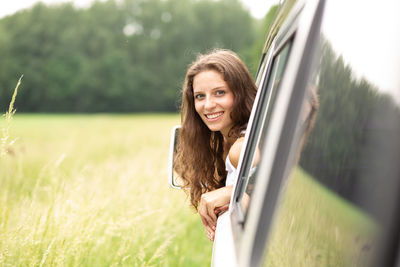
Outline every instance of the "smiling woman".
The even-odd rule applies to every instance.
[[[224,136],[228,136],[229,131],[233,125],[233,121],[230,116],[234,102],[234,97],[232,92],[220,73],[211,69],[210,71],[204,71],[195,76],[193,82],[193,87],[195,102],[195,109],[209,129],[213,131],[220,131]]]
[[[232,162],[237,162],[240,152],[240,146],[247,124],[255,97],[257,89],[246,67],[236,54],[231,51],[223,50],[217,50],[205,55],[200,55],[194,63],[188,69],[183,89],[181,113],[182,128],[181,129],[174,169],[186,185],[192,204],[198,211],[209,239],[213,241],[218,213],[227,209],[231,194],[234,180],[230,179],[236,167]]]

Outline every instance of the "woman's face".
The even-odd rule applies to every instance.
[[[234,96],[228,85],[224,80],[222,75],[218,72],[213,70],[207,70],[201,72],[194,77],[193,82],[194,100],[196,112],[198,113],[203,121],[211,131],[220,131],[227,138],[229,131],[233,125],[233,122],[230,115],[232,111],[234,102]]]

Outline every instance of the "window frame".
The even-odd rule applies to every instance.
[[[270,48],[266,53],[262,62],[266,66],[259,66],[262,70],[260,82],[260,89],[257,93],[254,106],[251,114],[243,146],[238,167],[239,174],[231,200],[230,209],[230,217],[237,260],[240,266],[258,266],[261,261],[270,226],[271,226],[275,209],[280,193],[282,184],[288,174],[289,168],[294,159],[296,143],[295,132],[300,116],[300,110],[304,100],[305,90],[310,76],[316,49],[319,38],[322,17],[325,0],[311,0],[306,3],[302,2],[295,4],[275,38]],[[293,40],[280,85],[278,89],[269,124],[263,146],[251,202],[247,212],[246,223],[243,227],[244,219],[238,200],[239,193],[243,191],[243,186],[248,184],[241,179],[243,173],[249,170],[249,161],[253,158],[247,156],[246,151],[253,150],[258,143],[251,139],[254,128],[262,129],[265,117],[258,114],[261,109],[266,109],[270,103],[260,103],[261,97],[268,84],[271,72],[273,60],[290,39]]]
[[[254,125],[249,134],[249,142],[246,147],[245,153],[243,157],[243,163],[240,169],[238,183],[237,187],[241,190],[236,190],[234,200],[235,210],[238,214],[238,222],[244,225],[247,213],[244,215],[240,203],[248,185],[251,173],[251,169],[254,168],[253,164],[256,151],[260,146],[261,140],[263,137],[264,127],[269,124],[271,115],[276,101],[276,96],[279,94],[280,86],[274,87],[274,83],[276,82],[277,75],[282,53],[289,45],[287,53],[288,54],[284,63],[284,68],[280,77],[283,78],[283,74],[290,56],[294,36],[292,36],[282,44],[279,45],[273,55],[268,76],[269,79],[263,84],[260,95],[260,102],[265,103],[264,105],[259,105],[255,111]]]

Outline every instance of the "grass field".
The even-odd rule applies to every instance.
[[[178,115],[36,115],[16,114],[11,126],[10,139],[17,138],[16,142],[9,148],[6,156],[0,158],[0,266],[210,266],[212,243],[206,238],[199,218],[189,206],[189,202],[182,191],[170,189],[167,183],[167,162],[170,128],[179,122]]]
[[[180,121],[177,115],[32,115],[17,114],[12,121],[10,139],[18,138],[8,150],[6,156],[0,157],[0,266],[210,266],[212,244],[206,238],[199,218],[189,206],[189,202],[183,192],[169,188],[167,184],[167,163],[170,129]],[[281,202],[282,208],[276,216],[265,262],[265,266],[362,266],[369,260],[373,237],[376,227],[372,220],[358,209],[321,186],[300,169],[296,169],[291,180],[286,186],[287,192]]]
[[[289,267],[294,266],[298,267],[341,266],[368,266],[375,251],[376,237],[378,227],[374,220],[361,210],[317,182],[300,168],[295,168],[291,178],[285,186],[285,193],[280,202],[281,206],[274,219],[273,229],[263,266]]]

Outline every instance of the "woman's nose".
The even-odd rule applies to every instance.
[[[207,97],[206,100],[205,105],[205,109],[208,110],[212,110],[216,105],[216,104],[213,98],[211,97]]]

